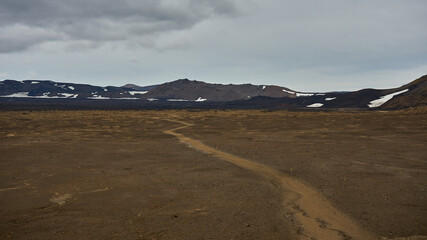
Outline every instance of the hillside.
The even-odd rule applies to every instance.
[[[407,93],[397,97],[392,98],[391,100],[385,103],[382,107],[384,109],[400,109],[412,107],[423,106],[427,105],[427,74],[418,79],[395,90],[400,91],[407,89],[409,89]]]
[[[292,98],[296,97],[295,92],[283,87],[274,86],[254,85],[249,84],[235,85],[231,84],[227,85],[217,84],[211,84],[199,81],[193,81],[186,79],[181,79],[179,80],[163,84],[153,89],[144,96],[148,98],[164,99],[187,100],[192,100],[221,102],[225,102],[239,100],[247,100],[253,97],[264,96],[277,98],[288,97]]]
[[[189,108],[272,108],[279,109],[287,108],[330,109],[344,108],[361,109],[400,109],[427,105],[427,75],[400,87],[389,89],[366,89],[350,92],[328,92],[324,93],[318,92],[307,93],[295,91],[281,86],[244,84],[238,85],[230,84],[226,85],[220,84],[212,84],[194,80],[182,79],[162,84],[142,87],[131,83],[121,87],[109,86],[105,87],[83,84],[67,83],[42,80],[26,80],[22,81],[8,80],[0,82],[0,97],[1,107],[15,104],[34,105],[42,104],[55,105],[56,101],[63,105],[64,101],[70,106],[89,105],[93,107],[110,105],[114,107],[132,106],[136,108]],[[133,103],[112,103],[116,100],[129,100]],[[92,100],[103,100],[102,104]]]

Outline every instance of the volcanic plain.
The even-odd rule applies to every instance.
[[[339,111],[195,110],[130,111],[0,111],[0,239],[278,239],[427,239],[427,107],[394,111]]]

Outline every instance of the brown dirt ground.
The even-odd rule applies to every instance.
[[[353,219],[364,229],[378,236],[399,237],[427,235],[427,108],[389,112],[323,112],[247,111],[76,111],[0,112],[0,239],[295,239],[299,237],[291,218],[284,213],[282,205],[282,191],[275,182],[233,164],[190,148],[162,131],[181,126],[163,119],[181,120],[195,125],[176,131],[212,147],[275,169],[318,190],[338,209]]]

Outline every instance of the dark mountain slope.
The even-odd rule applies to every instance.
[[[0,82],[0,96],[5,97],[9,96],[13,97],[36,98],[75,98],[79,99],[96,98],[100,99],[119,98],[140,98],[142,92],[140,92],[127,88],[110,86],[106,87],[95,86],[84,84],[64,83],[45,80],[26,80],[22,81],[8,80]]]
[[[336,108],[373,109],[397,109],[421,106],[427,105],[427,75],[401,87],[390,89],[366,89],[350,92],[304,93],[296,92],[284,87],[267,85],[253,85],[249,84],[235,85],[210,84],[205,82],[182,79],[158,85],[143,87],[129,84],[122,87],[104,87],[81,84],[55,82],[51,81],[31,80],[20,81],[8,80],[0,81],[0,101],[19,104],[32,103],[52,105],[58,103],[69,106],[86,105],[94,106],[98,104],[105,106],[109,104],[118,108],[130,105],[143,108],[167,108],[171,107],[188,108],[198,107],[205,108],[272,108],[276,109],[291,108],[309,108],[332,109]],[[103,103],[97,102],[89,102],[98,99],[104,101]],[[116,101],[126,101],[121,104]]]
[[[413,107],[422,106],[427,105],[427,75],[425,75],[420,78],[414,81],[399,88],[392,90],[395,91],[401,91],[409,88],[409,91],[400,95],[394,97],[383,105],[380,107],[383,109],[399,109]]]
[[[399,109],[427,105],[427,76],[424,76],[410,83],[397,88],[389,89],[365,89],[353,92],[335,93],[326,93],[323,99],[316,96],[306,98],[312,103],[317,102],[323,104],[322,108],[362,108],[385,109]]]
[[[248,84],[236,85],[209,84],[201,81],[193,81],[186,79],[181,79],[176,81],[163,84],[149,91],[144,97],[148,98],[165,99],[182,99],[189,100],[206,99],[207,101],[224,102],[239,100],[246,100],[257,96],[282,97],[295,97],[295,93],[286,88],[275,86],[260,86]]]

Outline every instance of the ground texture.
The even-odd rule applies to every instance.
[[[388,112],[305,112],[269,111],[70,111],[0,112],[0,239],[296,239],[314,237],[326,239],[327,230],[336,229],[335,238],[386,238],[409,237],[423,240],[427,234],[427,108]],[[334,222],[334,216],[343,221]]]

